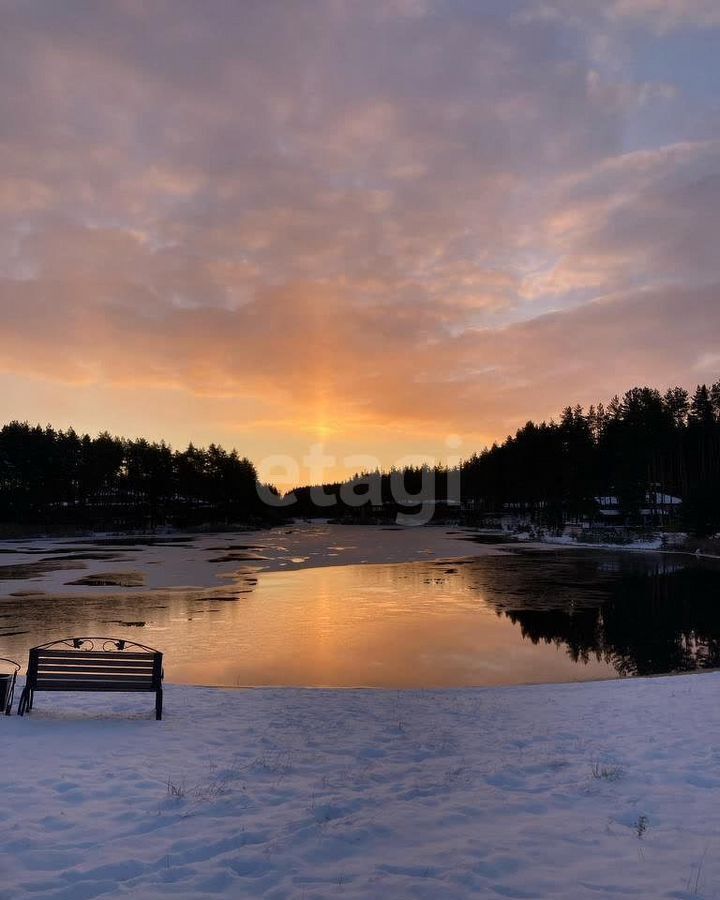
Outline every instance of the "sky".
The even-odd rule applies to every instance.
[[[307,455],[326,455],[331,475],[356,470],[363,455],[388,467],[416,453],[440,460],[501,440],[528,419],[548,419],[568,404],[597,402],[638,383],[663,387],[720,380],[720,4],[715,0],[182,0],[0,0],[0,423],[14,419],[166,440],[178,448],[217,442],[249,456],[277,483],[308,480]],[[281,472],[283,458],[294,460],[299,472]]]

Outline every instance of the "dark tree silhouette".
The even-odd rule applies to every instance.
[[[152,527],[162,524],[196,525],[202,522],[223,523],[249,521],[267,514],[258,497],[256,473],[251,461],[214,445],[204,450],[189,446],[185,451],[177,452],[163,442],[157,443],[142,439],[130,440],[114,437],[105,432],[92,439],[89,435],[78,436],[72,429],[64,432],[12,421],[0,430],[0,522],[34,526],[48,529],[64,527],[93,528]]]
[[[325,500],[309,487],[297,490],[295,504],[265,507],[258,496],[256,472],[250,460],[216,445],[175,451],[163,442],[121,439],[105,432],[94,438],[13,421],[0,429],[0,523],[26,523],[47,528],[65,525],[81,527],[150,527],[163,523],[191,526],[203,522],[227,523],[260,517],[331,515],[363,520],[390,518],[422,501],[436,502],[438,510],[450,511],[459,480],[466,513],[482,519],[514,510],[549,528],[597,516],[599,498],[616,497],[619,520],[631,525],[648,521],[648,508],[662,503],[663,493],[682,499],[682,525],[699,536],[720,532],[720,381],[698,386],[692,396],[678,386],[661,393],[650,387],[635,387],[604,405],[565,407],[557,421],[526,424],[506,440],[468,458],[458,471],[424,466],[386,472],[360,473],[345,484],[322,485]],[[398,499],[400,485],[406,498]]]
[[[682,498],[684,525],[701,536],[720,530],[720,381],[711,386],[699,385],[692,398],[680,387],[671,388],[664,394],[647,387],[636,387],[611,400],[607,407],[591,406],[586,414],[581,407],[564,409],[559,423],[528,423],[512,437],[470,458],[463,467],[463,498],[474,500],[484,512],[499,514],[511,504],[522,504],[538,521],[551,526],[579,515],[591,515],[596,497],[615,496],[624,522],[640,523],[640,510],[655,502],[659,492]]]

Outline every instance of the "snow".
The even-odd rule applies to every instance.
[[[174,535],[147,545],[139,534],[136,544],[107,545],[106,540],[132,541],[131,537],[99,534],[83,539],[44,539],[0,541],[0,567],[12,567],[53,560],[64,567],[1,578],[0,595],[10,596],[17,592],[28,591],[56,596],[111,595],[118,593],[115,586],[77,585],[79,578],[111,572],[142,573],[143,583],[134,590],[182,589],[218,586],[219,580],[243,569],[259,571],[285,571],[343,565],[398,563],[419,560],[503,554],[504,549],[463,540],[477,532],[471,529],[430,527],[404,528],[369,526],[301,524],[295,526],[248,532]],[[225,554],[238,557],[223,563],[213,562]],[[92,559],[95,554],[114,558]],[[247,550],[232,550],[238,547],[252,548]]]
[[[542,538],[541,543],[586,549],[596,549],[618,551],[634,550],[645,551],[659,551],[663,549],[663,539],[661,535],[645,539],[639,539],[625,543],[591,542],[578,539],[575,535],[565,533],[557,535],[547,535]]]
[[[720,674],[710,674],[568,685],[429,691],[266,689],[240,691],[173,686],[166,688],[166,719],[158,724],[152,717],[152,695],[38,694],[32,716],[1,719],[0,897],[82,900],[98,897],[270,897],[507,898],[712,897],[720,891],[720,704]]]

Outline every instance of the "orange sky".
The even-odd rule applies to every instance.
[[[443,459],[501,438],[527,419],[549,417],[567,403],[605,400],[635,383],[687,384],[720,378],[720,317],[717,239],[720,204],[718,5],[710,0],[664,0],[435,2],[427,0],[245,4],[123,0],[99,5],[8,2],[0,42],[0,422],[16,418],[84,430],[234,446],[257,462],[288,453],[300,466],[310,447],[321,443],[344,475],[346,457],[371,456],[387,467],[411,453]]]

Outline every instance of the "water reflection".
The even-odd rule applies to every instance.
[[[646,675],[720,667],[720,567],[715,561],[651,554],[616,554],[572,552],[552,555],[533,553],[516,554],[512,560],[485,559],[482,569],[470,568],[466,571],[474,589],[495,609],[519,627],[522,637],[536,644],[545,643],[565,648],[572,661],[586,664],[593,660],[607,662],[618,675]]]
[[[387,565],[342,566],[278,572],[240,568],[225,576],[218,588],[161,590],[111,589],[101,595],[87,590],[74,596],[16,592],[0,601],[0,654],[24,660],[29,646],[76,633],[113,633],[165,650],[167,679],[177,682],[234,685],[295,685],[413,687],[459,686],[577,680],[686,670],[720,666],[720,566],[686,557],[586,551],[520,551],[468,560]]]

